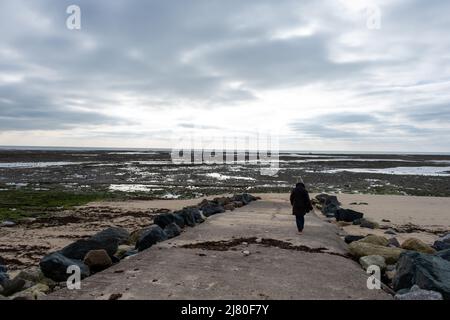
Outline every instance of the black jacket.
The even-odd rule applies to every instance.
[[[293,215],[305,215],[305,214],[313,209],[309,196],[309,194],[305,187],[303,183],[298,183],[294,189],[292,190],[290,198],[291,205],[293,206]]]

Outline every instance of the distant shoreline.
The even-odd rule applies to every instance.
[[[53,146],[16,146],[0,145],[0,150],[12,151],[16,150],[23,151],[96,151],[123,151],[127,152],[144,151],[169,151],[173,149],[169,148],[136,148],[114,147],[75,147]],[[284,154],[295,153],[301,155],[328,155],[326,154],[335,155],[438,155],[450,155],[450,152],[426,152],[404,151],[349,151],[341,150],[343,151],[333,150],[279,150],[280,154]]]

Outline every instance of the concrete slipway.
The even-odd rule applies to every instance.
[[[70,291],[65,289],[53,293],[47,298],[54,299],[108,299],[113,295],[119,295],[121,299],[311,299],[390,299],[389,295],[381,290],[369,290],[366,285],[367,275],[356,262],[346,257],[347,251],[346,245],[338,235],[339,229],[334,225],[324,221],[312,212],[307,215],[304,235],[298,235],[288,199],[277,195],[264,195],[263,199],[239,209],[210,217],[206,222],[194,228],[189,228],[179,237],[166,241],[127,259],[108,269],[83,280],[81,290]]]

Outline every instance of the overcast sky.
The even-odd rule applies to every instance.
[[[111,1],[1,0],[0,8],[0,145],[112,147],[171,147],[174,139],[192,134],[198,137],[244,136],[256,131],[277,134],[281,149],[450,152],[450,2],[434,0],[339,1],[211,0],[117,0]],[[68,30],[66,7],[76,3],[81,9],[81,30]],[[381,15],[379,26],[373,19],[374,8],[379,8]]]

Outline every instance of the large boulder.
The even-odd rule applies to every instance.
[[[92,250],[97,250],[104,249],[111,258],[117,250],[119,245],[127,243],[129,239],[130,235],[125,229],[121,228],[113,228],[109,228],[102,231],[87,239],[82,239],[75,242],[67,246],[60,251],[61,254],[68,258],[78,260],[83,260],[87,253]]]
[[[341,208],[336,211],[335,216],[337,221],[353,222],[355,220],[363,218],[363,213],[359,212],[349,209],[343,209]]]
[[[87,253],[85,257],[83,262],[87,265],[92,272],[98,272],[103,270],[111,266],[113,262],[107,252],[103,249],[99,250],[92,250]]]
[[[384,257],[386,261],[386,263],[391,264],[395,263],[399,258],[400,254],[404,251],[402,250],[404,249],[387,247],[379,245],[358,241],[352,242],[349,246],[349,251],[354,257],[358,259],[365,256],[372,255],[378,255]]]
[[[90,274],[89,269],[82,261],[68,258],[59,252],[55,252],[44,257],[40,262],[40,267],[44,275],[49,278],[57,282],[66,281],[70,274],[67,273],[67,269],[71,266],[75,265],[79,267],[81,271],[81,278],[88,277]]]
[[[364,269],[367,270],[369,266],[375,265],[379,267],[381,271],[386,269],[386,262],[384,257],[377,255],[370,255],[368,256],[360,257],[359,262]]]
[[[439,292],[443,295],[444,299],[450,299],[450,262],[447,261],[438,256],[412,251],[407,251],[402,253],[398,261],[396,269],[396,274],[393,283],[394,290],[408,289],[415,285],[419,286],[421,289],[435,291]]]
[[[358,241],[363,242],[379,245],[382,246],[388,246],[389,242],[390,241],[386,238],[382,236],[373,235],[369,235],[365,237],[362,239]]]
[[[394,297],[395,300],[443,300],[443,297],[441,293],[434,291],[421,289],[419,286],[415,285],[406,293],[396,294]]]
[[[164,231],[167,235],[168,239],[170,239],[179,236],[181,232],[181,228],[175,223],[172,223],[168,225],[164,228]]]
[[[419,252],[424,253],[432,254],[436,252],[433,248],[422,241],[418,239],[414,238],[409,238],[403,242],[401,246],[401,248],[402,248],[406,250],[410,250]]]
[[[135,248],[139,250],[140,251],[142,251],[149,248],[153,245],[157,243],[168,239],[167,235],[164,231],[163,229],[156,225],[152,225],[143,232],[140,237],[136,244]]]

